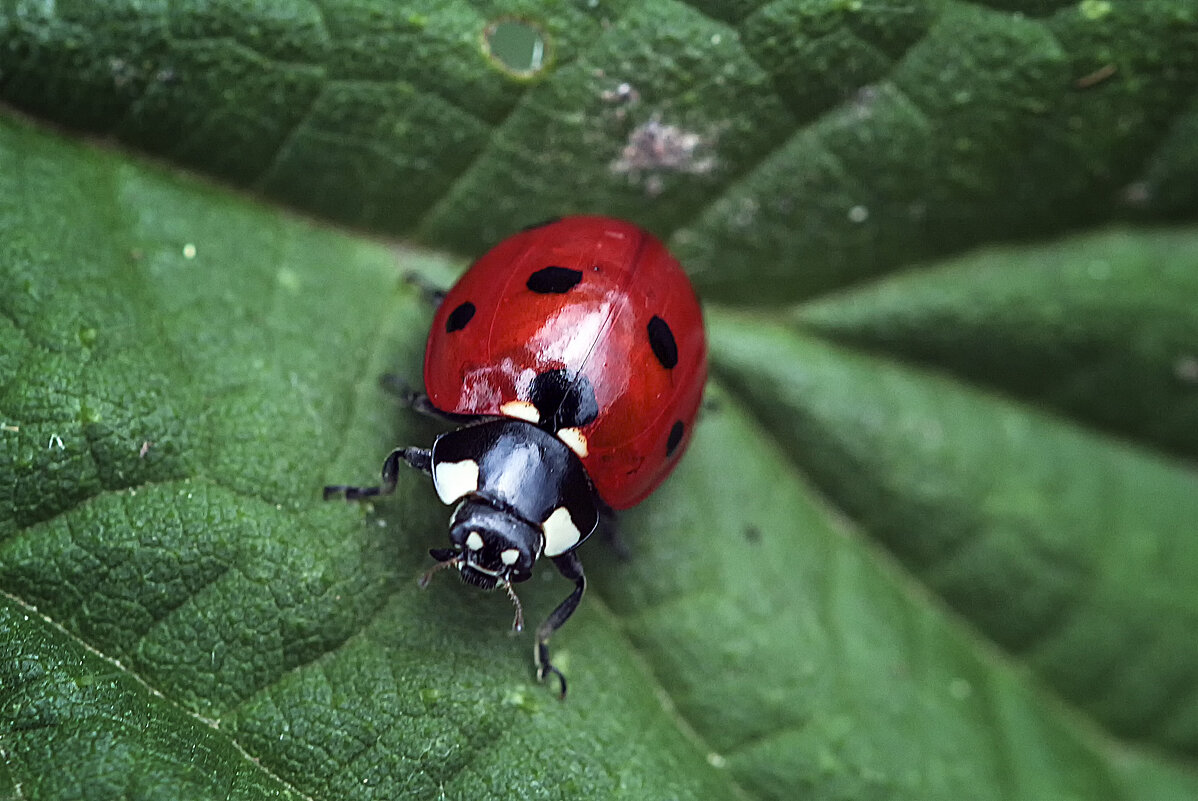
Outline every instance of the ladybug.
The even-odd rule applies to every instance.
[[[431,448],[400,447],[385,458],[380,487],[327,486],[323,496],[357,500],[393,492],[401,462],[428,474],[441,501],[454,507],[449,524],[450,547],[430,550],[437,564],[420,579],[423,587],[438,568],[454,567],[465,582],[487,590],[504,589],[516,607],[514,629],[522,629],[524,615],[512,585],[528,580],[538,558],[546,557],[576,586],[537,629],[534,657],[538,680],[556,675],[564,699],[567,680],[549,660],[548,639],[576,610],[587,584],[576,550],[597,528],[602,514],[636,505],[666,479],[687,447],[702,396],[707,371],[704,327],[699,303],[684,270],[657,239],[635,225],[608,217],[572,216],[533,226],[501,242],[475,262],[442,299],[432,321],[423,367],[426,395],[408,394],[414,408],[461,424],[436,438]]]

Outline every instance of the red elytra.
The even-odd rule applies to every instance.
[[[641,501],[665,480],[688,445],[707,373],[705,336],[700,306],[688,278],[677,261],[655,237],[630,223],[599,216],[572,216],[510,236],[476,261],[448,293],[434,317],[426,349],[424,382],[432,406],[454,414],[512,416],[511,400],[533,405],[537,377],[555,370],[592,392],[597,415],[577,427],[583,438],[571,437],[600,498],[613,509],[624,509]]]

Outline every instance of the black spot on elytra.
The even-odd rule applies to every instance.
[[[559,216],[555,216],[524,227],[520,230],[524,232],[533,230],[559,222],[562,218]]]
[[[680,420],[675,422],[670,431],[667,442],[667,458],[672,456],[681,442],[685,431],[685,427],[682,421]]]
[[[467,301],[459,305],[451,312],[446,320],[445,329],[447,334],[463,329],[470,321],[476,313],[476,308],[473,303]]]
[[[542,372],[534,379],[530,388],[530,399],[540,414],[540,426],[554,432],[564,428],[585,426],[597,418],[599,410],[593,386],[584,375],[573,376],[563,368]]]
[[[527,281],[526,285],[529,290],[539,294],[562,294],[567,292],[579,283],[582,278],[582,271],[556,266],[549,266],[533,273]]]
[[[675,339],[669,326],[663,319],[655,315],[648,324],[647,329],[650,345],[658,361],[667,369],[675,367],[678,362],[678,351]]]
[[[762,531],[756,526],[751,524],[746,526],[743,532],[745,539],[752,544],[757,544],[761,542],[762,538]]]

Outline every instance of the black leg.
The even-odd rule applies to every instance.
[[[415,287],[420,293],[425,302],[434,308],[438,307],[446,295],[447,291],[431,282],[424,277],[413,272],[409,272],[404,275],[404,280],[409,284]]]
[[[417,391],[403,378],[397,374],[387,373],[380,377],[380,386],[386,391],[406,406],[424,415],[435,419],[460,425],[478,421],[482,417],[474,415],[457,414],[443,411],[435,407],[425,393]]]
[[[383,390],[406,406],[411,406],[415,397],[421,394],[415,390],[407,380],[397,373],[384,373],[379,378],[379,385]]]
[[[431,474],[431,450],[412,447],[396,449],[388,455],[383,464],[381,482],[379,486],[365,487],[342,485],[332,485],[324,487],[323,498],[327,500],[342,495],[347,500],[359,500],[371,497],[390,494],[395,488],[399,471],[399,464],[401,460],[410,466],[427,474]]]
[[[559,699],[564,699],[567,691],[566,677],[549,661],[548,640],[569,618],[577,607],[585,591],[586,581],[582,565],[576,554],[572,551],[551,559],[563,576],[575,582],[575,588],[571,594],[559,604],[544,622],[538,627],[534,657],[537,668],[537,679],[542,682],[548,674],[556,675],[560,683]]]
[[[603,504],[600,510],[598,529],[599,534],[611,547],[618,559],[622,561],[627,561],[631,559],[632,552],[627,543],[621,534],[617,512]]]

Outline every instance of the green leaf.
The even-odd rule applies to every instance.
[[[1020,657],[1075,703],[1122,734],[1160,741],[1183,753],[1193,749],[1198,720],[1194,707],[1177,702],[1197,678],[1198,640],[1187,635],[1198,620],[1192,577],[1198,568],[1198,543],[1188,533],[1198,514],[1198,475],[1191,469],[1048,416],[919,371],[832,348],[782,327],[716,316],[713,325],[713,353],[720,371],[743,396],[790,456],[838,506],[899,557],[914,575],[1011,653]]]
[[[357,507],[321,502],[319,488],[335,477],[370,479],[375,458],[392,441],[429,436],[426,428],[401,427],[376,378],[391,365],[415,371],[428,312],[400,280],[395,267],[417,268],[426,257],[352,241],[95,152],[75,148],[10,123],[0,130],[0,220],[3,456],[0,580],[4,603],[0,743],[11,784],[23,798],[290,796],[314,797],[503,797],[514,791],[547,798],[722,798],[734,792],[659,698],[659,691],[602,605],[588,604],[558,652],[580,699],[563,704],[530,679],[530,643],[509,638],[510,607],[444,582],[422,593],[414,580],[444,519],[424,482],[408,476],[395,502],[367,520]],[[550,579],[526,593],[530,612],[547,609],[563,588]]]
[[[760,281],[769,280],[775,299],[796,298],[992,239],[1062,232],[1118,216],[1170,218],[1198,210],[1193,131],[1198,80],[1198,7],[1190,0],[1003,0],[983,6],[942,0],[775,0],[771,2],[598,2],[329,0],[318,7],[297,0],[247,4],[236,0],[61,2],[49,5],[9,0],[0,4],[0,99],[52,120],[105,134],[325,216],[385,232],[409,232],[458,252],[475,253],[515,228],[562,213],[588,211],[631,217],[670,237],[707,296],[761,303]],[[545,49],[544,69],[530,76],[513,74],[489,53],[488,26],[517,19],[538,33]]]
[[[7,597],[0,597],[0,680],[4,697],[5,764],[0,772],[0,790],[6,798],[163,798],[298,799],[304,797],[252,762],[240,748],[208,722],[188,714],[144,684],[122,666],[95,653],[51,621],[37,618]]]
[[[1198,235],[1189,230],[1141,232],[1113,231],[1045,247],[1014,252],[1008,249],[984,251],[914,275],[904,275],[799,307],[795,319],[823,336],[895,359],[924,363],[1031,403],[1046,405],[1095,426],[1192,459],[1198,456],[1198,304]]]
[[[118,154],[73,144],[9,117],[0,120],[0,798],[573,798],[1182,799],[1198,797],[1197,627],[1198,421],[1198,172],[1193,147],[1198,85],[1198,8],[1189,0],[1100,0],[675,2],[193,2],[0,0],[0,99],[14,107],[148,152],[324,217],[470,254],[526,223],[577,210],[628,216],[666,235],[707,300],[713,381],[692,448],[666,486],[621,521],[631,561],[596,542],[583,552],[593,591],[553,645],[572,686],[565,704],[531,677],[530,635],[510,636],[511,606],[448,580],[417,588],[447,516],[422,476],[404,473],[395,495],[370,507],[321,502],[324,483],[371,481],[391,446],[428,443],[437,429],[399,410],[377,383],[385,372],[418,377],[430,310],[400,274],[450,281],[463,260],[339,233]],[[524,27],[543,49],[542,67],[519,71],[489,41],[499,23]],[[521,594],[531,621],[547,613],[569,588],[544,567]],[[977,244],[1038,240],[954,255]],[[1125,227],[1078,234],[1117,217]]]

